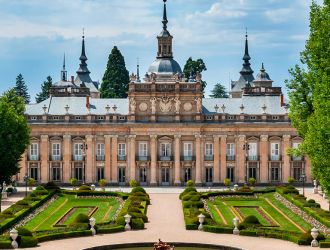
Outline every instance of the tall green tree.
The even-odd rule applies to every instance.
[[[14,88],[15,90],[17,95],[23,97],[25,104],[31,103],[30,102],[30,95],[28,93],[28,89],[23,77],[22,74],[19,74],[16,78],[16,84]]]
[[[183,73],[185,78],[188,80],[190,76],[191,76],[195,77],[197,72],[203,73],[202,72],[207,70],[206,66],[203,60],[201,59],[193,60],[192,57],[189,57],[184,66]],[[206,81],[202,81],[201,80],[202,90],[204,90],[207,84]]]
[[[311,161],[313,176],[320,181],[321,185],[329,194],[330,190],[330,95],[330,34],[329,30],[330,16],[330,0],[324,0],[323,5],[319,5],[313,2],[310,9],[310,33],[309,38],[306,43],[305,49],[301,54],[301,62],[304,66],[302,67],[297,65],[294,69],[290,69],[291,79],[286,82],[289,91],[290,105],[290,111],[289,115],[292,121],[293,126],[296,127],[298,132],[304,139],[300,149],[298,151],[307,154]]]
[[[117,46],[114,46],[109,56],[106,70],[103,77],[101,86],[100,90],[102,98],[126,98],[128,94],[129,74],[128,70],[126,68],[124,58],[121,53]]]
[[[227,92],[225,87],[222,84],[218,83],[216,83],[212,91],[211,90],[211,94],[210,97],[215,98],[229,98],[229,96]]]
[[[8,183],[11,179],[11,177],[19,172],[19,168],[18,163],[21,159],[22,155],[27,148],[29,144],[29,134],[30,130],[24,113],[25,109],[25,103],[23,98],[16,95],[16,89],[11,89],[3,94],[0,98],[0,183],[2,184],[4,180]]]
[[[50,89],[52,86],[53,85],[51,76],[48,76],[46,80],[46,82],[45,80],[41,86],[41,92],[36,95],[36,102],[39,103],[49,98],[50,94]]]

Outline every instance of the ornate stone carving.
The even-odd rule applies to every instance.
[[[155,114],[156,112],[156,101],[157,101],[156,97],[154,97],[150,99],[151,105],[151,110],[152,114]]]
[[[136,106],[136,102],[134,98],[132,96],[129,100],[130,106],[130,112],[133,113],[135,112]]]
[[[177,114],[180,113],[180,108],[181,102],[177,96],[174,100],[175,102],[175,111]]]
[[[183,107],[184,111],[188,112],[192,110],[192,104],[189,102],[185,102],[187,103],[184,103]]]
[[[174,80],[177,82],[180,82],[182,79],[182,74],[177,72],[174,76]]]
[[[143,102],[139,104],[139,110],[143,112],[147,110],[148,108],[148,107],[147,103]]]
[[[202,101],[200,97],[196,98],[195,99],[196,105],[197,113],[201,113],[202,109]]]
[[[245,141],[246,137],[245,135],[239,135],[238,137],[238,141],[243,142]]]
[[[165,96],[161,98],[160,97],[160,101],[159,105],[161,112],[166,113],[170,112],[172,108],[172,102],[173,98],[170,98],[166,96]]]
[[[261,141],[268,141],[268,135],[261,135],[260,138]]]
[[[137,78],[135,74],[133,72],[130,76],[130,80],[131,82],[135,82]]]
[[[155,82],[156,81],[156,77],[157,77],[155,73],[151,73],[150,78],[151,82]]]

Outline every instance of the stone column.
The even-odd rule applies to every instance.
[[[214,163],[213,166],[214,174],[213,183],[215,184],[219,184],[220,182],[220,161],[219,142],[219,137],[218,135],[214,135],[213,138],[214,139],[213,146]]]
[[[237,154],[237,161],[236,159],[237,165],[236,163],[237,168],[237,172],[238,182],[241,183],[245,183],[246,181],[246,156],[245,158],[246,151],[244,150],[244,146],[246,142],[246,136],[244,135],[239,135],[238,138],[236,150]]]
[[[181,185],[180,170],[180,141],[181,135],[174,135],[174,185]]]
[[[65,134],[64,136],[63,134],[63,176],[63,182],[68,183],[69,183],[69,179],[71,178],[71,168],[72,150],[71,135],[69,135]]]
[[[227,136],[225,135],[221,135],[220,150],[220,165],[221,163],[220,172],[220,179],[222,183],[226,177],[227,162],[226,161],[226,152]]]
[[[42,183],[46,183],[48,182],[49,174],[49,163],[48,165],[49,159],[49,139],[48,135],[41,135],[40,152],[40,158],[41,162],[40,167],[40,182]]]
[[[105,141],[105,164],[104,168],[105,172],[105,178],[107,182],[111,182],[111,136],[109,135],[104,135]]]
[[[196,134],[195,136],[196,140],[195,139],[196,156],[196,171],[195,184],[197,185],[201,185],[202,183],[202,178],[201,174],[202,174],[201,153],[201,136],[200,134]]]
[[[136,166],[135,153],[135,141],[136,135],[130,135],[129,138],[129,152],[130,150],[129,159],[129,167],[130,179],[128,181],[137,179],[136,178]]]
[[[268,139],[268,135],[261,135],[260,138],[260,183],[266,183],[269,181],[268,178],[268,172],[269,172],[268,168],[269,148]]]
[[[114,135],[110,137],[112,138],[111,142],[111,183],[118,183],[118,157],[117,159],[118,153],[118,135]]]
[[[290,157],[287,153],[288,148],[290,148],[290,135],[283,135],[282,150],[282,159],[283,163],[282,168],[282,178],[283,176],[282,182],[287,182],[289,177],[290,177],[291,173],[290,161]]]
[[[150,185],[155,186],[157,185],[157,148],[157,135],[150,135],[150,155],[151,159],[150,168]]]
[[[84,178],[86,183],[93,183],[91,182],[95,181],[95,153],[94,136],[92,135],[86,135],[85,137],[86,139],[85,144],[86,142],[87,149],[85,149],[85,173],[85,178]]]

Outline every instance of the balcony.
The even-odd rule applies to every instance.
[[[126,161],[126,155],[117,155],[117,161]]]
[[[105,159],[105,155],[96,155],[96,161],[104,161]]]
[[[28,161],[39,161],[39,155],[29,155],[28,157]]]
[[[181,161],[195,161],[195,156],[181,156]]]
[[[291,161],[304,161],[304,157],[302,156],[292,156],[291,159]]]
[[[247,161],[259,161],[259,156],[257,155],[248,155],[246,158]]]
[[[270,155],[269,157],[269,161],[281,161],[281,155]]]
[[[50,161],[61,161],[62,160],[62,156],[60,155],[51,155],[50,157]]]
[[[204,158],[205,161],[213,161],[214,160],[214,156],[212,155],[205,155]]]
[[[235,161],[235,155],[226,155],[226,161]]]
[[[150,157],[148,156],[136,156],[136,161],[150,161]]]
[[[81,155],[72,155],[72,160],[75,161],[83,161],[84,159],[85,158]]]
[[[158,156],[158,160],[161,161],[172,161],[173,160],[173,156]]]

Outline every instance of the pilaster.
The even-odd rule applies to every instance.
[[[104,135],[105,141],[105,164],[104,168],[105,174],[105,178],[107,182],[111,182],[111,136],[109,135]]]
[[[263,183],[267,183],[268,181],[268,160],[269,150],[268,135],[261,135],[260,138],[260,182]]]
[[[40,158],[41,162],[40,169],[40,182],[43,183],[44,183],[48,182],[49,166],[48,167],[49,155],[49,139],[48,135],[41,135],[40,152]]]
[[[197,185],[201,185],[202,183],[202,177],[201,179],[202,172],[201,155],[201,137],[203,137],[199,134],[197,134],[195,135],[195,139],[196,157],[196,171],[195,184]]]
[[[214,166],[213,164],[214,174],[213,183],[215,184],[219,184],[220,182],[220,161],[219,141],[219,137],[218,135],[214,135],[213,138],[213,152]]]
[[[154,186],[157,185],[157,176],[156,178],[157,172],[157,135],[150,135],[150,155],[151,159],[150,168],[150,185]]]
[[[63,182],[68,183],[69,183],[69,179],[71,178],[71,164],[72,150],[72,146],[71,135],[66,134],[64,135],[63,136]]]
[[[94,136],[92,135],[87,135],[85,136],[86,140],[87,149],[85,149],[86,158],[85,163],[85,182],[90,183],[94,182],[95,180],[95,175],[96,171],[95,166],[95,153]]]
[[[237,158],[236,162],[237,162],[236,166],[237,170],[237,178],[238,176],[237,182],[240,183],[245,183],[246,181],[246,158],[246,151],[244,150],[244,146],[246,142],[246,136],[244,135],[240,135],[238,136],[237,147],[237,151],[236,149],[237,154]]]
[[[136,171],[135,150],[135,143],[136,135],[129,135],[129,166],[130,179],[128,181],[137,179],[136,178]]]
[[[118,135],[112,135],[111,138],[111,183],[116,183],[118,182],[117,177],[118,179],[118,157],[117,159],[118,153]]]
[[[283,135],[282,150],[283,164],[282,168],[283,178],[282,182],[287,182],[289,177],[290,177],[291,173],[290,161],[290,157],[287,153],[287,151],[290,147],[291,146],[290,141],[291,136],[289,135]]]
[[[180,174],[180,141],[181,135],[174,135],[174,184],[177,185],[181,185]]]
[[[220,179],[222,183],[226,177],[227,162],[226,161],[226,152],[227,136],[225,135],[221,135],[220,138],[220,172]]]

